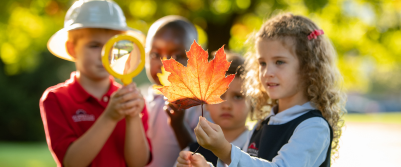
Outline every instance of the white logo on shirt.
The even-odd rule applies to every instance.
[[[90,121],[94,121],[95,119],[94,115],[90,115],[86,113],[87,112],[82,109],[78,109],[76,112],[76,114],[72,116],[73,121],[75,122]]]
[[[253,156],[257,156],[258,155],[258,151],[259,151],[257,147],[256,149],[256,143],[254,142],[250,144],[247,151],[249,155]]]

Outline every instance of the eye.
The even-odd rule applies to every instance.
[[[281,65],[285,63],[284,61],[278,60],[277,60],[275,64],[277,65]]]
[[[261,67],[265,67],[266,65],[266,63],[264,62],[259,62],[259,64]]]
[[[160,54],[159,54],[155,52],[152,52],[149,54],[150,58],[155,59],[160,59],[161,58]]]
[[[240,100],[244,99],[244,96],[241,94],[238,94],[234,95],[233,99],[236,100]]]
[[[101,45],[97,43],[91,43],[87,46],[89,46],[89,48],[97,48],[101,47]]]

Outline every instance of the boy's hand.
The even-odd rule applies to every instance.
[[[177,109],[179,108],[176,104],[172,103],[169,103],[166,99],[165,106],[163,108],[169,117],[169,119],[168,121],[171,126],[183,126],[184,122],[185,110],[183,109]]]
[[[140,92],[136,87],[135,83],[132,83],[128,85],[121,88],[115,92],[111,95],[110,101],[105,111],[106,116],[107,116],[115,121],[119,121],[120,120],[126,116],[131,117],[139,116],[139,114],[142,110],[144,106],[144,100]]]
[[[131,99],[126,103],[128,109],[125,112],[126,118],[132,118],[136,117],[141,118],[139,117],[145,105],[145,101],[139,89],[137,88],[135,83],[133,83],[126,86],[132,86],[132,87],[134,91],[130,93],[129,97],[127,98]],[[129,108],[130,107],[132,108]]]
[[[204,157],[200,154],[196,153],[197,154],[192,155],[192,152],[188,151],[181,151],[177,160],[178,164],[177,163],[177,167],[210,167],[207,163],[207,162]]]
[[[226,140],[223,132],[220,126],[216,124],[214,124],[208,121],[203,117],[199,117],[199,122],[194,131],[195,131],[196,136],[198,144],[207,149],[211,151],[220,159],[227,164],[231,164],[231,144]]]
[[[195,138],[192,135],[192,129],[188,127],[186,123],[184,121],[185,113],[185,109],[177,109],[180,107],[173,103],[169,103],[165,97],[166,102],[164,108],[163,108],[169,117],[168,118],[168,122],[172,128],[179,144],[181,149],[185,148],[190,144],[194,142],[195,142]]]

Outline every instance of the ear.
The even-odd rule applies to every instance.
[[[75,59],[76,59],[76,54],[74,49],[75,47],[74,43],[70,41],[68,41],[65,43],[66,47],[67,53]]]

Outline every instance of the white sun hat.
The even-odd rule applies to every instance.
[[[67,12],[64,23],[64,28],[55,33],[49,40],[47,46],[50,52],[56,56],[65,60],[74,61],[74,58],[69,55],[66,49],[66,42],[68,39],[68,31],[81,28],[101,28],[114,30],[127,31],[124,33],[135,37],[144,44],[145,36],[139,31],[128,27],[126,23],[126,19],[123,13],[121,8],[114,2],[109,0],[79,0],[72,5]]]

